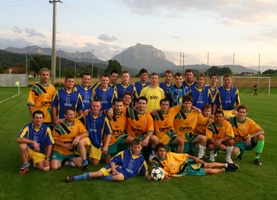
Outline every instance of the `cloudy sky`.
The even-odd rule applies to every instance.
[[[93,51],[98,58],[106,60],[128,48],[138,43],[152,45],[156,48],[162,50],[168,60],[180,65],[180,52],[184,52],[184,64],[207,64],[212,65],[233,64],[249,66],[258,69],[259,64],[268,68],[277,69],[277,16],[276,12],[277,0],[154,0],[63,0],[63,3],[57,3],[57,49],[73,52],[78,51]],[[37,45],[43,47],[52,47],[52,31],[53,5],[47,0],[0,0],[0,7],[1,16],[0,21],[0,50],[9,47],[18,47],[22,48],[28,45]]]

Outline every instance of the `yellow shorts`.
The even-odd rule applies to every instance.
[[[90,148],[90,150],[89,157],[92,158],[99,160],[101,159],[102,153],[101,147],[99,148],[97,148],[93,145],[88,137],[84,138],[86,139],[87,143]]]
[[[236,116],[232,113],[234,111],[232,110],[222,110],[224,114],[224,116],[232,117]]]
[[[107,169],[103,167],[103,168],[100,169],[100,170],[104,175],[105,176],[111,176],[112,174],[111,168]],[[121,173],[118,174],[121,176],[121,180],[123,181],[124,179],[124,175]]]
[[[32,159],[35,165],[39,162],[40,162],[44,161],[46,157],[45,154],[43,154],[39,152],[32,150],[34,149],[29,148],[30,156],[29,154],[30,158],[31,159]]]

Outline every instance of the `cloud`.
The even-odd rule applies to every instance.
[[[16,26],[14,26],[13,31],[16,33],[22,33],[22,29]]]
[[[109,36],[105,34],[102,34],[98,36],[98,39],[103,41],[106,42],[112,42],[117,40],[118,39],[114,36],[109,37]]]
[[[25,48],[23,47],[35,45],[34,43],[29,42],[22,38],[15,39],[1,38],[0,39],[0,49],[4,49],[10,47]]]
[[[27,37],[33,37],[35,36],[45,38],[47,37],[42,33],[38,32],[35,30],[31,28],[26,28],[25,31],[27,33]]]

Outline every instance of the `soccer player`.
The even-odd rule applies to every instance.
[[[228,74],[225,74],[223,77],[223,86],[219,87],[219,93],[218,97],[219,105],[219,109],[222,109],[224,113],[225,116],[230,117],[234,116],[236,114],[236,110],[240,104],[239,92],[237,88],[232,85],[232,75]]]
[[[92,99],[99,99],[101,102],[101,108],[102,110],[109,109],[112,105],[113,99],[116,98],[117,98],[117,93],[115,89],[114,91],[114,88],[109,86],[109,76],[107,75],[101,75],[100,80],[101,85],[97,88],[95,88],[92,95]]]
[[[212,111],[212,108],[210,104],[206,104],[202,109],[202,115],[207,118],[209,119],[206,124],[201,124],[201,123],[196,125],[195,129],[195,133],[202,134],[202,135],[206,135],[206,128],[208,124],[213,122],[214,121],[214,117],[211,115]]]
[[[19,173],[21,175],[23,175],[29,171],[29,164],[30,166],[29,159],[33,160],[34,165],[39,169],[43,171],[49,171],[50,167],[50,156],[52,152],[52,149],[54,142],[50,128],[47,125],[43,124],[44,117],[44,113],[39,110],[33,111],[32,123],[25,125],[18,135],[17,141],[20,145],[19,149],[22,162],[22,167]]]
[[[110,87],[114,87],[116,84],[119,74],[117,70],[111,70],[110,75],[110,80],[109,85]]]
[[[60,168],[61,167],[61,163],[69,159],[70,163],[69,165],[74,166],[81,167],[82,165],[82,160],[78,152],[77,151],[77,146],[82,138],[84,138],[88,137],[88,132],[80,120],[76,118],[74,118],[75,114],[75,110],[72,108],[66,108],[64,112],[65,119],[60,123],[55,126],[53,133],[55,141],[55,145],[51,156],[51,169],[56,170]]]
[[[119,182],[124,180],[125,179],[133,177],[139,174],[141,174],[145,176],[149,181],[151,178],[148,174],[148,167],[143,156],[141,155],[142,144],[141,140],[137,138],[136,138],[132,141],[131,145],[130,149],[129,149],[122,151],[115,156],[111,159],[109,164],[106,165],[98,171],[94,172],[88,172],[80,175],[74,176],[67,176],[66,178],[66,182],[69,182],[79,180],[88,180],[97,178],[101,178],[110,181],[115,181]]]
[[[184,141],[181,137],[177,136],[176,135],[173,124],[175,115],[180,111],[181,107],[182,106],[175,106],[170,108],[170,101],[167,99],[162,99],[160,102],[161,109],[154,112],[153,115],[154,120],[155,134],[157,137],[159,142],[164,144],[165,146],[166,144],[167,151],[174,148],[174,146],[177,146],[177,150],[176,150],[178,153],[182,153],[184,149]]]
[[[236,171],[239,169],[239,166],[233,163],[219,163],[215,162],[211,163],[206,163],[202,160],[196,157],[186,154],[181,154],[170,152],[166,152],[166,148],[164,144],[160,143],[156,145],[157,156],[153,158],[152,163],[153,168],[161,167],[164,170],[165,174],[164,180],[170,180],[171,177],[181,177],[187,175],[196,175],[196,176],[216,174],[221,172]]]
[[[171,106],[174,106],[182,104],[182,99],[184,95],[190,94],[190,89],[187,87],[183,85],[183,77],[182,73],[177,72],[174,76],[175,80],[175,84],[171,87],[169,91],[170,95],[170,98]]]
[[[204,135],[196,134],[195,133],[195,129],[197,124],[207,124],[209,120],[210,119],[206,118],[199,113],[194,109],[192,109],[192,104],[193,100],[191,96],[189,95],[184,95],[182,101],[183,103],[180,110],[175,117],[174,122],[174,126],[176,133],[177,136],[181,137],[184,141],[185,145],[184,146],[184,153],[192,153],[193,146],[194,147],[199,149],[198,156],[198,158],[202,158],[204,156],[206,147],[206,143],[207,139]]]
[[[129,72],[125,70],[124,72],[123,70],[121,74],[122,82],[121,84],[117,83],[116,82],[115,88],[117,92],[118,96],[118,98],[122,98],[124,93],[126,92],[130,92],[134,97],[135,89],[134,85],[129,83],[130,79],[130,75]]]
[[[148,80],[148,71],[146,69],[142,68],[139,72],[140,81],[138,81],[134,83],[135,91],[135,97],[134,95],[135,99],[134,102],[137,102],[137,100],[140,95],[141,90],[150,84],[150,82]]]
[[[126,107],[132,107],[133,96],[132,95],[130,92],[125,92],[123,95],[122,99],[123,101],[123,106]]]
[[[80,95],[81,95],[85,110],[89,110],[90,108],[90,100],[92,96],[92,91],[90,87],[91,81],[91,75],[88,73],[84,73],[82,76],[82,83],[75,86],[74,89],[76,91],[80,93]]]
[[[85,123],[86,127],[89,132],[89,137],[83,138],[79,143],[79,148],[80,154],[82,158],[82,170],[87,170],[88,168],[88,161],[86,155],[86,149],[90,146],[89,161],[95,166],[99,164],[102,154],[107,154],[108,152],[108,148],[110,141],[110,134],[112,131],[110,124],[107,118],[104,113],[101,112],[101,101],[97,99],[94,99],[91,104],[91,110],[86,117]],[[106,139],[105,143],[103,143],[103,139],[104,135],[106,135]]]
[[[197,83],[198,82],[194,81],[194,75],[192,70],[191,69],[187,69],[185,72],[185,76],[186,80],[182,82],[184,83],[183,84],[184,86],[189,88],[196,85]]]
[[[27,103],[31,118],[33,118],[33,112],[37,110],[41,110],[44,114],[44,118],[43,123],[47,124],[48,126],[52,128],[51,107],[53,97],[56,91],[55,87],[51,84],[49,82],[50,75],[50,71],[46,68],[42,68],[39,72],[40,78],[40,82],[37,83],[31,87],[28,98]]]
[[[141,90],[140,96],[143,96],[147,98],[148,99],[147,106],[147,111],[150,112],[155,109],[160,109],[160,100],[166,97],[165,96],[163,89],[162,90],[159,86],[159,82],[158,81],[159,77],[157,73],[152,73],[150,76],[150,85]]]
[[[247,117],[248,109],[245,105],[240,105],[237,110],[238,113],[236,117],[233,117],[229,118],[230,121],[232,125],[235,136],[234,139],[234,147],[232,153],[234,156],[238,156],[238,157],[241,161],[242,157],[242,153],[243,154],[245,150],[251,150],[255,148],[256,146],[256,155],[254,161],[254,163],[258,165],[262,165],[261,161],[260,160],[260,154],[262,153],[264,146],[264,130],[256,123],[251,119]]]
[[[218,102],[217,102],[219,93],[217,85],[218,79],[218,75],[216,74],[211,74],[210,77],[210,84],[209,84],[206,86],[210,91],[212,99],[212,113],[215,113],[216,109],[218,106]]]
[[[233,163],[232,158],[231,160],[231,155],[233,148],[233,143],[234,133],[231,125],[228,120],[224,120],[224,114],[222,110],[217,110],[214,115],[214,122],[208,125],[206,129],[206,135],[208,142],[208,143],[207,147],[210,152],[210,155],[209,160],[211,161],[215,161],[214,149],[215,150],[226,150],[226,162],[229,163]]]
[[[200,73],[197,77],[197,84],[194,86],[190,87],[191,91],[191,93],[193,100],[193,105],[201,110],[202,110],[203,106],[207,104],[211,104],[212,102],[212,96],[209,89],[204,86],[206,77],[204,73]]]
[[[75,117],[77,117],[77,112],[80,117],[83,113],[84,109],[84,105],[82,99],[82,98],[79,92],[73,90],[74,86],[74,78],[72,77],[66,77],[64,83],[64,87],[63,89],[59,89],[55,94],[53,98],[52,107],[52,113],[53,121],[54,125],[59,123],[59,119],[64,117],[64,113],[67,108],[73,108],[75,112]]]
[[[165,94],[165,98],[169,99],[171,101],[171,93],[170,91],[172,90],[170,90],[173,85],[172,80],[173,76],[173,72],[170,70],[166,70],[164,73],[164,77],[165,81],[160,83],[159,82],[159,87],[163,89]],[[172,105],[172,104],[170,101],[170,105]]]

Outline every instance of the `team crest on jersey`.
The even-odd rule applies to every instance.
[[[174,167],[174,164],[172,163],[170,163],[170,167]]]
[[[245,129],[243,129],[243,131],[245,134],[247,130]]]

